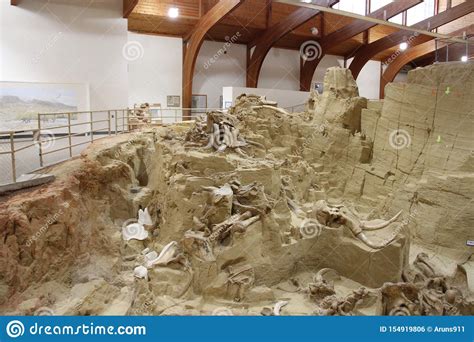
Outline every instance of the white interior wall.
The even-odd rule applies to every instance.
[[[325,74],[327,68],[338,66],[342,67],[343,65],[343,60],[341,57],[332,55],[325,55],[320,62],[313,76],[313,82],[317,82],[320,83],[324,82],[324,78]]]
[[[193,83],[193,94],[203,94],[207,95],[207,104],[209,108],[220,108],[220,99],[223,87],[243,87],[246,83],[246,46],[237,44],[227,44],[224,42],[219,42],[205,41],[202,46],[196,61]],[[222,53],[225,49],[226,54]]]
[[[275,48],[273,48],[268,52],[261,69],[258,85],[259,88],[293,90],[299,91],[299,81],[300,59],[299,51]]]
[[[182,39],[178,38],[166,37],[129,32],[128,35],[129,46],[135,45],[142,50],[142,54],[137,58],[129,61],[128,70],[128,85],[129,91],[128,104],[131,108],[136,104],[140,104],[146,102],[153,104],[159,103],[163,109],[167,107],[167,96],[177,95],[181,97],[182,87]]]
[[[379,99],[380,93],[380,74],[381,62],[371,60],[363,67],[356,81],[359,89],[359,95],[368,99]],[[349,59],[347,65],[348,67],[353,59]]]
[[[127,42],[127,22],[122,17],[122,0],[97,1],[87,5],[80,1],[22,0],[19,6],[11,6],[9,1],[0,1],[0,27],[1,41],[0,56],[1,62],[0,81],[63,83],[80,83],[88,85],[90,97],[90,108],[94,110],[127,107],[127,61],[122,55],[122,48]]]

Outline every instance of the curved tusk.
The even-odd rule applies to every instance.
[[[390,238],[384,241],[379,244],[376,244],[369,239],[367,237],[363,231],[362,231],[356,235],[357,238],[369,247],[375,249],[380,249],[385,247],[395,240],[400,231],[402,227],[401,225],[393,234]]]
[[[366,231],[382,229],[386,227],[397,220],[400,215],[401,215],[402,211],[399,211],[395,216],[388,220],[383,220],[379,219],[368,221],[361,221],[360,226],[363,230],[368,230]]]
[[[322,282],[327,281],[327,276],[332,277],[330,278],[336,279],[340,279],[340,277],[336,270],[335,270],[331,268],[323,268],[319,270],[313,278],[313,281],[316,282]],[[330,274],[328,275],[328,273],[332,273]]]

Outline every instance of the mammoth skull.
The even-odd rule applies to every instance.
[[[381,243],[377,244],[372,241],[366,236],[365,231],[371,231],[381,229],[386,227],[397,220],[397,218],[401,215],[401,211],[392,218],[388,220],[380,220],[380,219],[368,221],[361,220],[354,214],[342,205],[329,205],[325,200],[317,201],[311,214],[320,223],[328,227],[337,227],[341,225],[344,225],[349,228],[354,235],[367,246],[374,249],[380,249],[385,247],[391,243],[396,238],[402,227],[400,224],[390,237]]]

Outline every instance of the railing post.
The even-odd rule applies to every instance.
[[[117,110],[115,110],[115,135],[119,134],[118,133],[118,120],[117,115],[118,117]]]
[[[91,139],[90,139],[92,143],[93,141],[93,115],[91,110],[90,113],[90,126],[91,132],[90,130]]]
[[[38,145],[39,151],[40,167],[43,167],[43,160],[42,149],[41,132],[41,114],[38,113]]]
[[[16,163],[15,156],[14,137],[14,132],[11,132],[10,135],[10,141],[11,155],[12,173],[13,182],[16,183]]]
[[[109,109],[108,114],[108,134],[110,137],[111,133],[111,112]]]
[[[71,113],[68,113],[68,133],[69,151],[70,156],[72,159],[72,145],[71,128]]]

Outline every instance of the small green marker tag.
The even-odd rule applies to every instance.
[[[449,85],[446,89],[445,93],[448,95],[449,95],[451,91]]]
[[[441,143],[441,137],[439,134],[436,141],[437,143]]]

